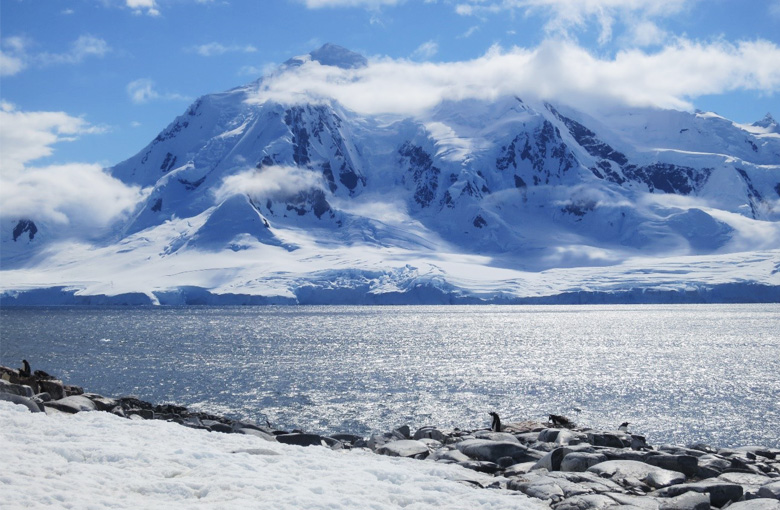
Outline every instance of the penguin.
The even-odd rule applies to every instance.
[[[628,432],[628,424],[629,426],[630,422],[624,422],[619,426],[618,430],[621,432]]]
[[[23,364],[23,368],[19,369],[19,376],[27,378],[31,377],[31,369],[30,365],[26,359],[22,359]]]
[[[572,428],[576,426],[573,422],[564,416],[551,414],[549,416],[549,420],[554,427],[559,427]]]
[[[495,412],[490,412],[489,415],[493,417],[492,423],[491,426],[491,430],[495,432],[500,432],[501,430],[501,423],[499,415]]]

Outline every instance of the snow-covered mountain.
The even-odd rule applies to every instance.
[[[201,97],[136,155],[108,170],[116,179],[146,189],[133,215],[105,232],[67,233],[32,217],[3,219],[2,258],[4,303],[51,302],[141,302],[162,303],[233,302],[370,303],[671,300],[780,301],[780,130],[771,115],[751,125],[740,125],[712,113],[615,107],[594,117],[563,103],[517,97],[444,101],[422,115],[362,115],[324,97],[306,97],[290,101],[258,100],[263,78],[243,87]],[[290,59],[277,70],[280,74],[307,65],[357,70],[370,64],[361,56],[328,44],[306,56]]]

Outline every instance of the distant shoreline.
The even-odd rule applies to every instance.
[[[65,286],[15,291],[7,290],[0,294],[0,307],[6,308],[32,306],[250,306],[342,305],[351,306],[394,305],[554,305],[599,304],[620,305],[643,304],[771,304],[780,303],[780,286],[776,286],[754,283],[726,283],[708,287],[683,290],[643,287],[611,291],[575,291],[543,296],[513,297],[504,295],[478,296],[446,291],[433,286],[420,286],[408,292],[391,292],[376,294],[354,289],[310,290],[298,290],[296,297],[252,295],[248,294],[214,293],[199,287],[188,287],[150,293],[135,292],[115,295],[78,295],[81,289]]]

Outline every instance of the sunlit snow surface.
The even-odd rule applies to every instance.
[[[349,432],[363,435],[404,425],[474,428],[489,426],[488,411],[495,410],[505,419],[544,419],[549,413],[564,414],[583,424],[609,430],[626,420],[652,444],[706,442],[720,446],[755,444],[780,446],[780,305],[645,305],[627,306],[271,307],[117,308],[38,308],[2,309],[0,364],[17,366],[24,357],[33,365],[100,394],[115,396],[133,394],[156,403],[169,402],[264,423],[266,417],[279,427],[330,433]]]
[[[81,413],[73,416],[32,414],[24,407],[0,400],[0,436],[5,467],[0,475],[3,508],[50,509],[122,508],[211,509],[367,509],[378,510],[395,508],[500,509],[546,509],[541,502],[508,492],[472,488],[456,480],[490,478],[458,466],[385,457],[362,451],[334,451],[324,448],[307,448],[271,443],[248,435],[211,433],[160,421],[134,422],[101,412]],[[259,454],[233,453],[248,449],[263,449]]]

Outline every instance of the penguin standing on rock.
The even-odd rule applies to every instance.
[[[489,415],[493,418],[491,426],[491,430],[495,432],[500,432],[501,430],[501,423],[499,415],[495,412],[490,412]]]
[[[22,359],[23,367],[19,369],[19,376],[22,377],[27,378],[31,377],[32,374],[30,365],[26,359]]]
[[[621,432],[628,432],[628,424],[629,426],[630,422],[624,422],[619,426],[618,430]]]

